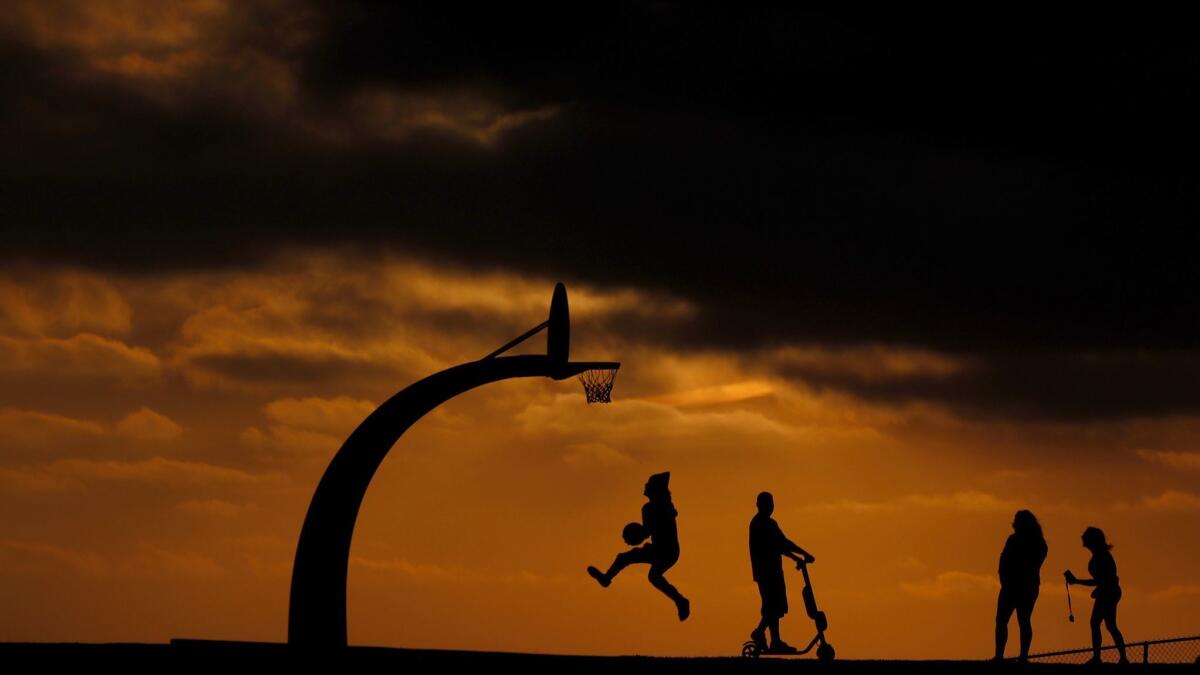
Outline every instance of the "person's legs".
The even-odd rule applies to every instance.
[[[770,598],[770,615],[771,619],[769,628],[771,636],[770,651],[777,653],[792,653],[796,650],[782,639],[780,628],[780,619],[787,614],[788,609],[786,589],[786,584],[781,572],[777,577],[771,578],[767,585]]]
[[[766,631],[769,627],[770,621],[766,616],[762,616],[758,624],[751,634],[751,639],[762,648],[766,646]]]
[[[664,573],[676,562],[672,560],[668,562],[657,562],[652,565],[648,577],[651,584],[663,593],[676,604],[678,614],[681,621],[686,620],[690,614],[690,601],[685,597],[671,584],[665,578]]]
[[[760,612],[761,616],[759,624],[751,633],[751,638],[761,650],[766,650],[767,646],[765,634],[770,625],[772,609],[770,603],[769,589],[762,582],[758,582],[757,585],[760,593],[761,605]]]
[[[1103,611],[1103,618],[1105,626],[1112,637],[1118,649],[1120,661],[1126,664],[1127,658],[1123,636],[1117,625],[1116,616],[1117,599],[1113,599],[1110,603],[1106,601]]]
[[[995,647],[994,660],[1003,660],[1008,636],[1008,624],[1014,609],[1010,597],[1011,593],[1006,589],[1002,587],[998,595],[995,622]]]
[[[1102,600],[1095,600],[1093,606],[1090,622],[1093,655],[1092,659],[1095,663],[1100,661],[1100,653],[1101,637],[1100,628],[1102,621]]]
[[[782,643],[779,626],[779,617],[773,617],[769,619],[768,627],[770,632],[771,645]]]
[[[1020,654],[1019,658],[1023,662],[1028,660],[1028,656],[1033,634],[1031,618],[1033,609],[1033,601],[1023,606],[1016,608],[1020,637]]]

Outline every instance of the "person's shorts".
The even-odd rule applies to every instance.
[[[1121,598],[1122,592],[1119,586],[1113,587],[1098,587],[1091,592],[1091,597],[1096,600],[1096,603],[1100,605],[1108,605],[1115,606]]]
[[[780,618],[788,613],[788,605],[786,587],[783,575],[761,578],[757,582],[762,602],[761,609],[761,615],[766,618]]]
[[[1012,586],[1002,586],[999,593],[997,605],[997,620],[1006,621],[1014,610],[1026,614],[1031,613],[1039,594],[1039,586],[1034,585],[1024,587]]]
[[[674,565],[679,560],[679,548],[658,546],[651,542],[632,549],[628,552],[632,563],[646,563],[651,565],[652,571],[663,573]]]

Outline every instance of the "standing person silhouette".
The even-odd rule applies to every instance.
[[[1115,561],[1110,551],[1112,547],[1106,540],[1104,533],[1096,527],[1088,527],[1082,535],[1082,545],[1093,554],[1087,566],[1091,579],[1079,579],[1069,570],[1063,572],[1068,584],[1096,587],[1091,596],[1094,601],[1090,622],[1093,656],[1089,663],[1096,664],[1101,663],[1100,654],[1101,637],[1100,624],[1104,623],[1118,649],[1120,663],[1128,664],[1123,637],[1116,623],[1116,608],[1122,594]]]
[[[761,620],[751,634],[751,638],[762,652],[778,654],[796,653],[797,649],[783,641],[780,635],[779,621],[788,612],[788,607],[782,560],[785,556],[797,562],[813,563],[816,558],[785,537],[776,521],[771,517],[774,510],[774,502],[771,493],[763,491],[757,497],[758,511],[749,525],[749,545],[753,578],[759,589],[761,600]],[[769,628],[771,636],[771,645],[766,644],[766,632]]]
[[[1000,556],[998,571],[1001,585],[997,602],[995,634],[995,661],[1002,661],[1008,636],[1008,624],[1015,610],[1020,633],[1020,661],[1026,663],[1032,638],[1031,615],[1040,590],[1040,569],[1048,553],[1048,548],[1041,528],[1035,516],[1028,510],[1019,510],[1015,515],[1012,523],[1013,533],[1008,538]]]
[[[651,542],[631,549],[617,555],[606,573],[593,566],[587,568],[588,573],[599,582],[602,587],[608,587],[617,574],[630,564],[645,563],[650,565],[648,577],[650,583],[675,603],[680,622],[686,620],[690,614],[690,601],[665,579],[664,574],[677,562],[680,555],[680,547],[676,522],[677,512],[673,505],[668,487],[670,472],[650,475],[645,485],[644,494],[649,500],[642,506],[642,528],[637,539],[632,541],[628,540],[631,545],[650,538]]]

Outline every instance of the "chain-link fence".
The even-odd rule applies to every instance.
[[[1187,637],[1126,643],[1126,653],[1129,661],[1135,663],[1200,663],[1200,636]],[[1077,649],[1029,655],[1029,660],[1041,663],[1057,663],[1080,664],[1088,661],[1093,657],[1091,648]],[[1116,646],[1108,645],[1101,648],[1101,659],[1106,662],[1116,663],[1120,657]]]

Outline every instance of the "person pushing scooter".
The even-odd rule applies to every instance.
[[[799,651],[781,639],[779,621],[788,611],[787,595],[781,558],[785,556],[799,563],[807,564],[816,561],[814,557],[786,537],[773,517],[774,503],[771,493],[763,491],[757,497],[758,512],[751,521],[749,529],[749,542],[753,579],[757,583],[762,601],[760,622],[751,634],[751,638],[761,651],[770,654],[793,654]],[[768,647],[766,640],[767,629],[771,635],[771,642]]]

